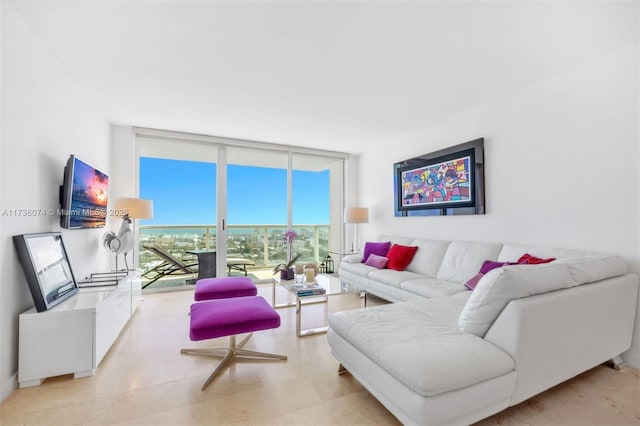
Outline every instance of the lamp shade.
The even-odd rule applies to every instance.
[[[351,208],[345,208],[344,217],[344,223],[368,223],[368,208],[353,207]]]
[[[114,212],[114,216],[127,216],[132,219],[153,219],[153,201],[151,200],[135,198],[120,198],[115,200]]]

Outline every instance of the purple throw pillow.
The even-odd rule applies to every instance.
[[[364,248],[362,263],[365,263],[371,254],[376,254],[376,255],[385,257],[389,251],[391,245],[391,241],[386,242],[366,242]]]
[[[375,253],[371,253],[365,262],[365,264],[374,267],[378,269],[380,269],[384,268],[388,260],[388,258],[383,256],[376,255]]]
[[[487,260],[485,261],[484,261],[481,267],[479,272],[483,274],[485,274],[492,270],[510,264],[514,264],[510,262],[499,262]]]
[[[473,290],[477,285],[480,280],[484,275],[492,270],[508,265],[514,265],[518,263],[512,262],[498,262],[489,260],[483,261],[483,263],[478,274],[475,275],[464,284],[468,289]]]

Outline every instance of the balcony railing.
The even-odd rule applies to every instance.
[[[287,229],[287,225],[228,225],[227,230],[227,257],[238,257],[252,259],[255,263],[255,269],[266,269],[287,261],[287,251],[282,238]],[[180,259],[190,256],[185,252],[189,250],[208,249],[215,250],[217,246],[217,230],[215,225],[140,225],[139,230],[139,238],[140,244],[156,244],[167,250],[175,257]],[[300,253],[299,263],[320,263],[327,254],[329,249],[329,225],[319,224],[312,225],[294,225],[293,228],[299,235],[293,244],[293,254]],[[140,266],[143,272],[158,264],[159,260],[154,254],[139,247]]]

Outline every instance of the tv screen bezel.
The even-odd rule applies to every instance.
[[[76,155],[72,154],[67,161],[64,172],[63,184],[60,189],[60,200],[62,211],[60,218],[60,226],[65,229],[76,229],[101,228],[106,226],[108,196],[109,184],[109,175],[91,164],[83,160]],[[76,161],[102,175],[106,178],[107,182],[106,196],[104,208],[104,217],[98,216],[103,220],[94,222],[81,221],[79,224],[71,218],[77,217],[82,218],[97,217],[90,214],[86,214],[83,209],[82,214],[73,214],[74,188],[74,178],[76,174]]]
[[[79,289],[72,270],[62,236],[60,232],[47,232],[43,233],[38,233],[15,235],[13,239],[17,254],[25,274],[30,291],[32,295],[37,312],[42,312],[48,310],[78,293]],[[46,282],[42,273],[46,269],[40,267],[38,258],[44,253],[36,253],[37,248],[31,242],[37,239],[49,239],[53,240],[53,244],[59,249],[60,256],[58,261],[62,268],[62,272],[69,276],[69,280],[61,284],[49,283]],[[55,297],[48,297],[54,292],[59,292]]]

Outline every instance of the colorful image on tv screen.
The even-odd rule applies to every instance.
[[[433,164],[401,172],[402,202],[403,207],[438,205],[446,203],[466,203],[472,201],[471,196],[472,175],[470,167],[471,161],[471,156],[465,156],[452,160]]]
[[[73,175],[73,186],[72,197],[70,208],[70,227],[83,227],[104,226],[106,219],[107,206],[108,176],[75,157]]]

